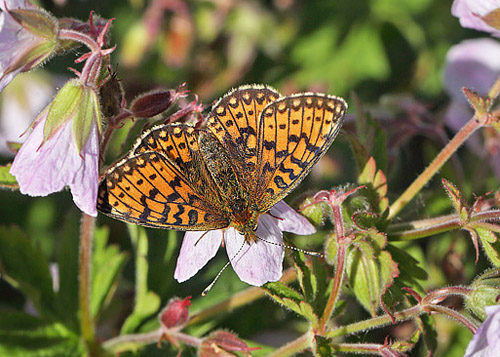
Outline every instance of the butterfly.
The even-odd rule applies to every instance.
[[[149,227],[194,231],[207,231],[232,227],[244,236],[247,243],[255,242],[259,217],[266,213],[300,183],[329,148],[341,127],[347,104],[341,97],[316,93],[300,93],[282,97],[274,88],[260,85],[249,85],[232,90],[215,103],[209,113],[204,127],[196,128],[187,124],[165,124],[156,126],[143,133],[126,156],[107,169],[99,185],[97,206],[100,211],[116,219]]]

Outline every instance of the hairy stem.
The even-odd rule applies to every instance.
[[[313,345],[314,334],[310,330],[296,339],[274,351],[274,352],[269,355],[270,357],[293,356],[300,352],[304,351],[309,348]]]
[[[332,289],[327,302],[323,313],[319,322],[319,328],[322,333],[325,331],[326,325],[332,314],[339,296],[345,274],[344,270],[347,246],[348,242],[344,235],[344,225],[342,215],[341,203],[331,205],[332,208],[338,245],[337,257],[337,261]]]
[[[442,150],[431,163],[390,207],[389,219],[394,218],[406,205],[409,202],[418,194],[424,185],[428,183],[429,181],[446,162],[457,149],[464,143],[467,138],[479,128],[483,126],[483,123],[474,116],[453,138]]]
[[[95,225],[95,218],[83,213],[82,214],[80,233],[79,266],[79,297],[80,319],[80,324],[81,332],[86,344],[89,354],[92,355],[96,348],[94,322],[91,313],[90,305],[91,295],[91,270],[92,254],[93,236]]]

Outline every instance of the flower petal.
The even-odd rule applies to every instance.
[[[451,11],[454,16],[459,18],[461,26],[491,33],[495,36],[500,36],[500,31],[486,24],[480,17],[486,15],[490,12],[500,7],[498,0],[454,0]]]
[[[96,123],[92,122],[92,126],[86,143],[80,155],[77,156],[80,158],[80,167],[74,174],[73,180],[69,184],[70,189],[73,197],[73,200],[79,209],[92,216],[97,216],[96,202],[97,198],[98,183],[99,137]],[[75,141],[71,143],[75,150],[77,150]]]
[[[61,191],[67,184],[71,188],[75,204],[86,213],[93,216],[97,216],[96,203],[98,180],[98,137],[95,123],[93,123],[93,135],[89,138],[81,157],[74,144],[71,121],[65,124],[47,141],[41,146],[43,139],[43,129],[46,118],[46,113],[44,114],[20,149],[13,162],[10,173],[15,176],[19,184],[21,193],[33,196],[45,196],[51,193]]]
[[[222,230],[212,230],[210,231],[189,231],[185,233],[179,255],[177,261],[174,277],[178,282],[184,282],[193,276],[211,259],[216,255],[217,251],[221,244],[222,240]]]
[[[252,243],[245,242],[244,236],[231,227],[226,230],[225,241],[227,252],[233,268],[241,280],[249,284],[256,286],[260,286],[271,281],[276,281],[280,279],[282,275],[282,265],[284,254],[284,248],[274,244],[283,244],[282,233],[275,221],[275,219],[268,215],[260,216],[257,232],[258,237],[270,243],[259,240]]]
[[[465,357],[469,357],[473,356],[480,357],[497,356],[500,348],[500,338],[499,334],[500,328],[500,305],[495,306],[488,306],[484,308],[488,316],[481,326],[480,326],[470,342],[465,353]]]
[[[298,213],[282,200],[270,209],[270,213],[276,220],[276,222],[280,230],[302,235],[307,235],[315,233],[316,229],[305,217]]]

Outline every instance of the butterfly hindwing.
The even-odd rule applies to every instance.
[[[221,98],[213,107],[207,120],[208,129],[216,136],[226,149],[241,184],[245,190],[250,191],[254,183],[254,176],[257,165],[257,146],[259,122],[259,118],[262,111],[268,104],[276,100],[280,97],[279,93],[270,87],[253,85],[254,86],[243,86],[233,90]]]
[[[107,170],[99,186],[98,201],[98,208],[114,218],[151,227],[187,230],[201,230],[223,228],[229,225],[228,220],[220,214],[220,210],[218,197],[213,195],[213,185],[208,176],[203,173],[204,166],[197,150],[196,133],[189,126],[163,125],[152,129],[144,134],[134,147],[130,155]],[[168,152],[172,152],[170,158]]]
[[[260,118],[257,157],[258,166],[256,174],[257,180],[253,195],[261,212],[265,212],[287,195],[293,188],[299,184],[308,173],[312,167],[326,152],[335,138],[341,126],[343,117],[347,108],[346,102],[342,98],[321,94],[306,93],[288,96],[271,103],[264,108]]]

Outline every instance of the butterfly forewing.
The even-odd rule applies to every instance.
[[[207,197],[214,201],[220,202],[220,194],[209,174],[199,149],[198,139],[200,130],[185,124],[177,124],[173,125],[161,125],[153,128],[144,134],[137,142],[132,151],[137,154],[149,151],[154,151],[159,152],[168,157],[177,169],[175,173],[180,173],[189,182],[192,189],[202,197]]]
[[[223,228],[229,225],[228,219],[220,215],[219,197],[213,195],[213,182],[203,172],[204,165],[200,161],[196,140],[192,141],[191,135],[195,135],[190,126],[165,126],[155,128],[145,134],[136,145],[129,156],[107,170],[99,187],[98,208],[105,213],[118,219],[151,227],[171,228],[185,230],[199,230]],[[172,152],[170,158],[167,152]],[[185,150],[189,144],[193,145]]]
[[[287,195],[289,191],[299,184],[308,173],[314,164],[324,155],[335,138],[341,125],[347,106],[344,100],[337,97],[320,94],[307,93],[294,95],[277,100],[264,108],[259,125],[259,133],[257,158],[258,166],[256,175],[257,182],[254,188],[254,192],[259,210],[265,212]]]
[[[280,94],[272,88],[261,86],[243,86],[230,92],[220,99],[213,107],[207,120],[207,125],[209,129],[219,140],[224,146],[227,152],[230,157],[241,185],[248,191],[253,187],[255,180],[254,176],[257,165],[257,147],[259,120],[260,115],[264,107],[279,98]]]

